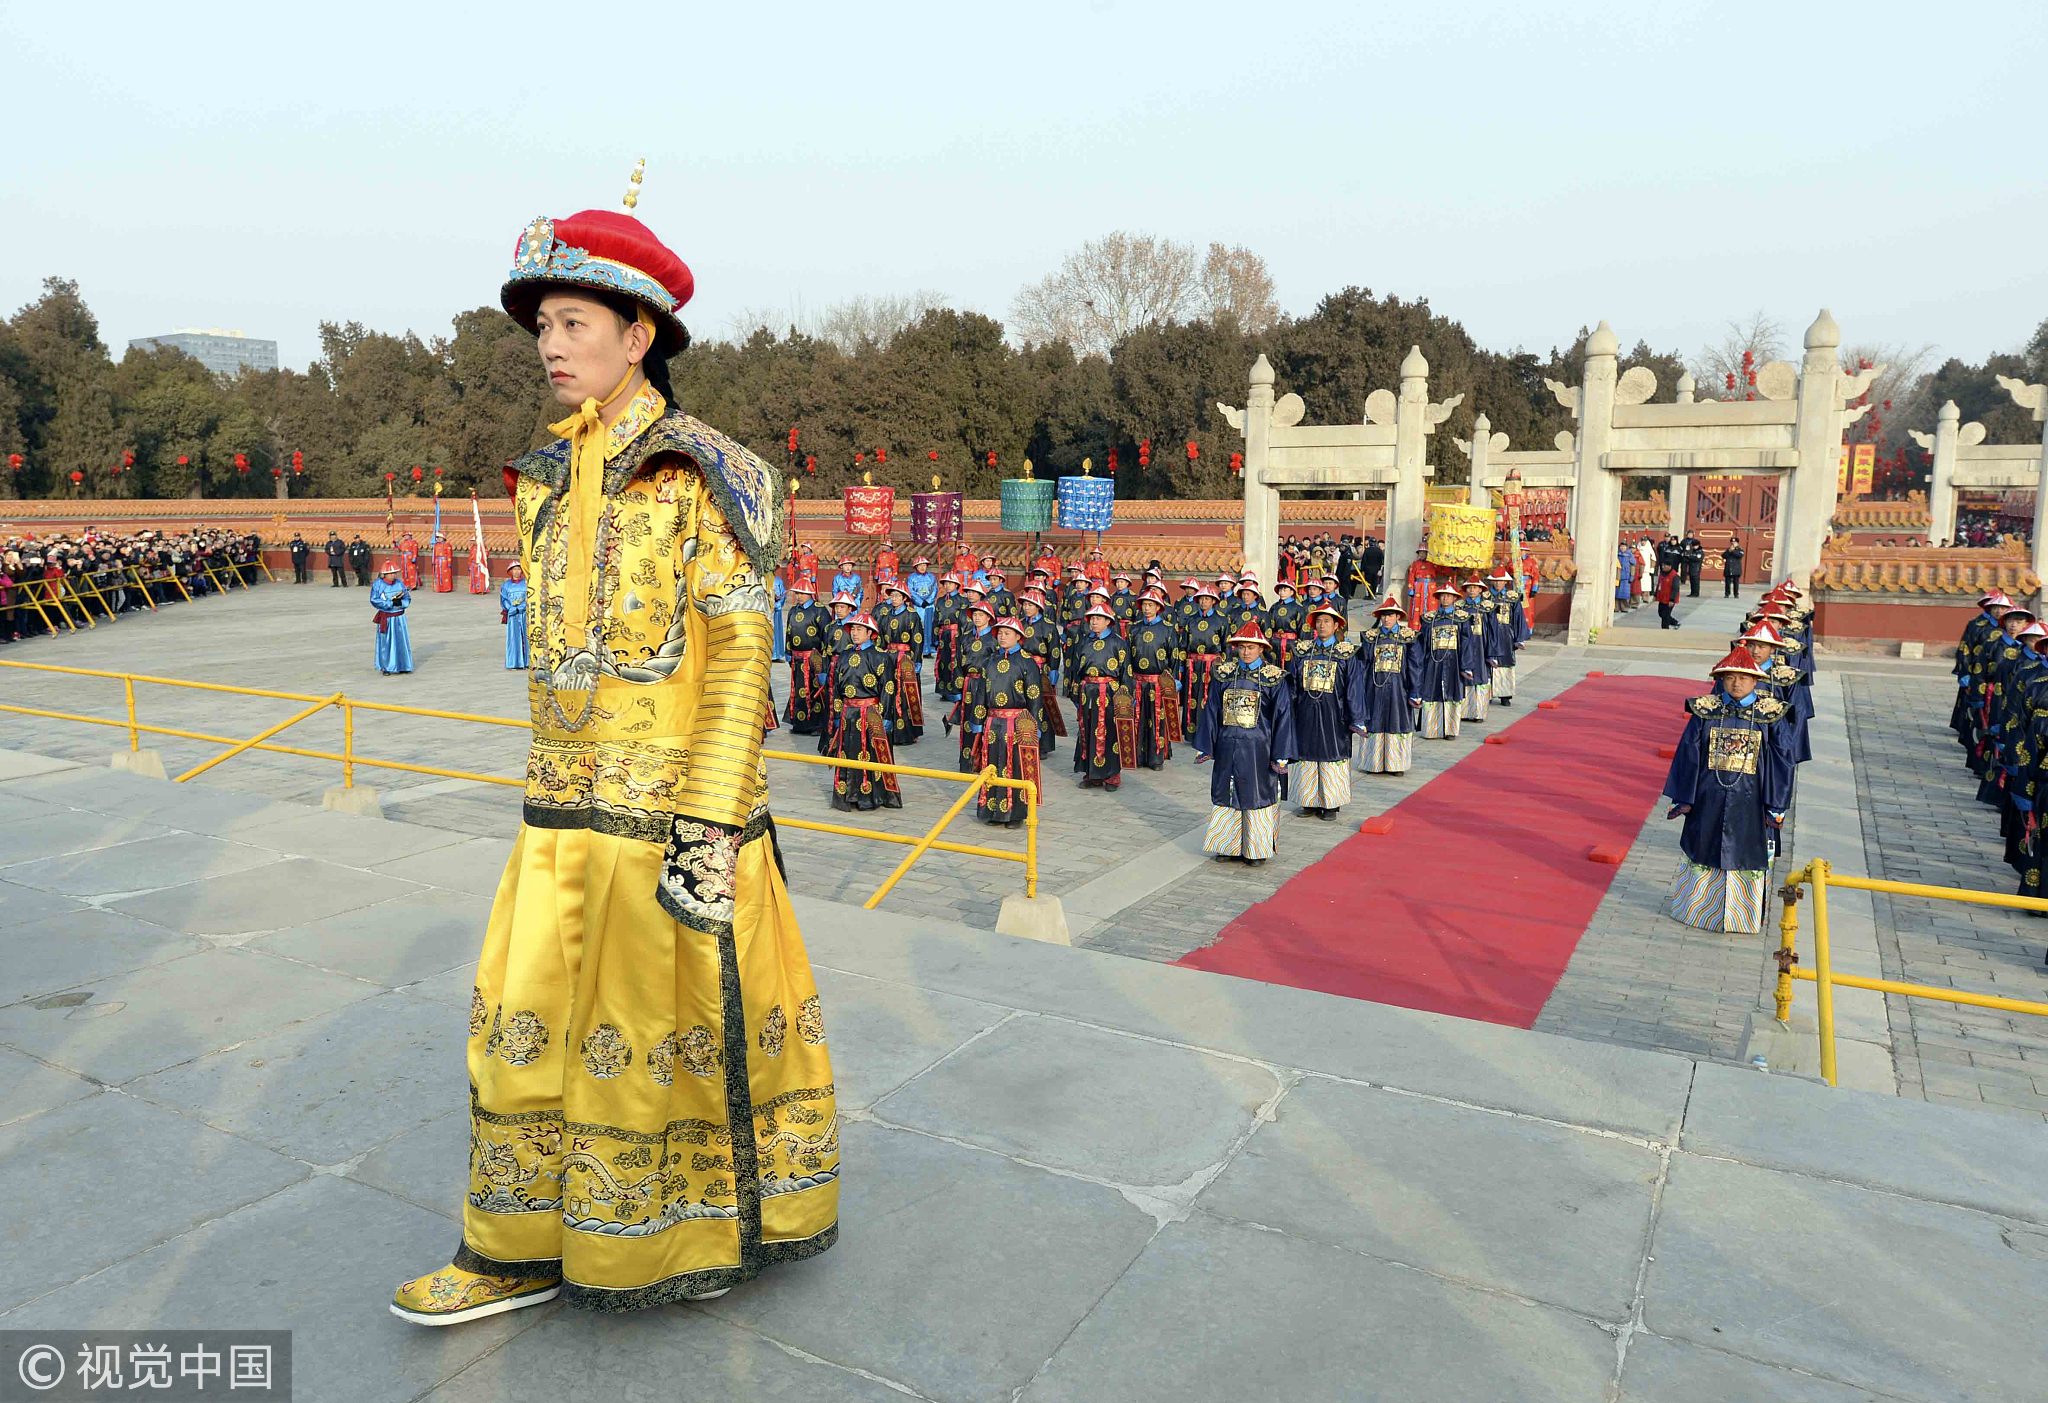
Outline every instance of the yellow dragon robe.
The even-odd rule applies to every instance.
[[[467,1051],[471,1098],[471,1169],[457,1266],[487,1274],[562,1275],[564,1300],[586,1308],[622,1310],[660,1304],[751,1279],[763,1266],[822,1253],[837,1236],[838,1121],[819,998],[785,885],[761,768],[771,650],[769,578],[780,549],[777,475],[751,452],[676,410],[646,386],[607,432],[602,474],[582,471],[567,439],[524,456],[507,471],[532,598],[529,610],[531,741],[522,826],[494,901],[473,990]]]

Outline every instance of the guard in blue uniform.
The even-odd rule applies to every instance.
[[[1662,791],[1673,803],[1667,817],[1685,818],[1680,843],[1685,860],[1674,881],[1669,914],[1683,924],[1707,930],[1752,934],[1761,932],[1768,878],[1791,795],[1795,763],[1785,704],[1757,690],[1764,673],[1748,650],[1736,647],[1713,670],[1716,690],[1686,702],[1688,717]]]
[[[924,641],[923,654],[928,657],[935,653],[936,603],[939,591],[939,581],[931,570],[929,557],[920,555],[913,559],[913,567],[905,582],[908,587],[910,604],[919,613]]]
[[[1216,762],[1211,781],[1211,813],[1203,848],[1219,862],[1235,858],[1253,866],[1262,865],[1275,851],[1278,801],[1284,796],[1289,757],[1296,745],[1287,677],[1281,668],[1264,660],[1267,639],[1254,621],[1228,639],[1236,658],[1219,663],[1194,737],[1197,763]]]
[[[527,631],[528,617],[528,588],[522,566],[514,561],[500,587],[501,622],[505,628],[505,665],[507,669],[525,670],[530,664],[529,644]]]
[[[843,557],[839,563],[839,569],[831,581],[830,590],[836,602],[838,596],[844,595],[850,598],[855,608],[860,608],[865,602],[864,581],[857,571],[855,561],[850,557]]]
[[[1291,755],[1290,777],[1303,813],[1330,822],[1351,796],[1350,766],[1354,734],[1361,733],[1367,705],[1365,674],[1357,645],[1341,637],[1345,621],[1340,601],[1319,603],[1308,616],[1312,635],[1296,648],[1294,658],[1286,665],[1296,744]]]
[[[1499,568],[1487,577],[1488,589],[1482,601],[1488,608],[1486,640],[1491,702],[1511,707],[1517,684],[1517,654],[1531,635],[1521,593],[1507,569]]]
[[[1438,607],[1423,615],[1417,625],[1422,659],[1413,700],[1418,708],[1417,730],[1423,739],[1453,739],[1459,735],[1467,680],[1465,662],[1467,613],[1457,602],[1460,591],[1448,582],[1438,585],[1434,592]]]
[[[1486,722],[1491,696],[1491,672],[1488,647],[1490,608],[1484,597],[1486,590],[1484,581],[1475,575],[1464,581],[1462,599],[1460,670],[1464,684],[1463,721]]]
[[[413,662],[406,613],[412,594],[399,579],[399,567],[394,563],[385,566],[370,587],[370,601],[376,618],[375,659],[379,672],[387,675],[412,672]]]
[[[1366,702],[1357,722],[1362,738],[1359,768],[1364,773],[1403,774],[1410,767],[1416,719],[1415,697],[1420,696],[1424,647],[1416,630],[1406,625],[1406,611],[1391,593],[1374,612],[1374,626],[1358,640],[1361,665],[1365,676]]]

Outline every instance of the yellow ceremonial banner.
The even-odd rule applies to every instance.
[[[1867,494],[1872,490],[1874,477],[1875,444],[1863,443],[1854,446],[1852,484],[1854,493],[1858,495]]]
[[[1843,445],[1840,451],[1838,463],[1838,496],[1847,493],[1849,487],[1851,452],[1849,445]]]
[[[1434,564],[1463,569],[1483,569],[1493,562],[1497,514],[1490,508],[1450,504],[1434,504],[1429,507],[1429,521],[1427,559]]]

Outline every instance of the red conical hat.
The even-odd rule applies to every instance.
[[[1336,606],[1328,603],[1322,603],[1311,609],[1308,614],[1308,618],[1312,620],[1319,615],[1327,615],[1337,620],[1340,627],[1348,626],[1348,621],[1343,610]]]
[[[1390,594],[1383,603],[1373,611],[1375,616],[1392,613],[1405,617],[1407,612],[1403,606]]]
[[[1746,674],[1760,679],[1768,677],[1755,658],[1745,647],[1734,647],[1710,672],[1716,677],[1731,673]]]
[[[1270,641],[1264,634],[1256,620],[1249,618],[1227,642],[1231,645],[1242,643],[1256,643],[1270,648]]]

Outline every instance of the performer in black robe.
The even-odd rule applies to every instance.
[[[785,611],[785,638],[789,670],[789,692],[783,715],[795,735],[817,735],[824,726],[827,713],[826,671],[830,658],[825,650],[825,632],[832,619],[829,611],[815,603],[815,586],[802,578],[789,592],[790,605]]]
[[[1140,618],[1133,627],[1130,643],[1132,675],[1133,713],[1136,735],[1136,763],[1157,771],[1171,756],[1173,743],[1184,738],[1179,692],[1182,655],[1178,632],[1165,613],[1167,602],[1163,588],[1151,587],[1139,598]]]
[[[1084,615],[1088,631],[1076,653],[1074,682],[1078,690],[1074,769],[1081,777],[1080,787],[1114,791],[1120,786],[1123,763],[1135,763],[1135,739],[1129,683],[1131,675],[1129,646],[1116,629],[1119,622],[1111,604],[1097,603]]]
[[[1673,805],[1666,817],[1685,817],[1680,843],[1685,859],[1675,879],[1669,909],[1674,920],[1701,929],[1753,934],[1761,931],[1768,879],[1791,796],[1795,763],[1785,704],[1756,690],[1763,673],[1747,650],[1736,647],[1713,670],[1717,690],[1686,702],[1688,721],[1678,743],[1663,791]]]
[[[896,686],[896,669],[889,653],[875,645],[876,621],[870,614],[860,613],[849,617],[844,632],[848,642],[831,659],[828,681],[835,703],[833,724],[826,738],[825,753],[835,758],[886,764],[895,763],[889,737],[890,717]],[[902,807],[896,775],[857,768],[833,767],[831,807],[847,812]]]
[[[1953,659],[1953,671],[1957,684],[1957,694],[1950,720],[1951,729],[1955,731],[1967,758],[1975,748],[1977,724],[1973,690],[1977,680],[1978,650],[1991,637],[1999,633],[1998,616],[2011,603],[2002,591],[1995,588],[1978,598],[1979,612],[1965,624]]]
[[[895,689],[889,713],[891,743],[897,747],[915,744],[923,734],[921,664],[924,648],[923,616],[913,607],[907,582],[892,577],[880,586],[886,604],[876,613],[877,641],[893,658]]]
[[[1184,732],[1192,735],[1208,702],[1217,668],[1224,658],[1233,627],[1218,607],[1220,597],[1217,589],[1199,585],[1195,595],[1197,606],[1180,635],[1183,660],[1181,702]]]
[[[1267,644],[1262,629],[1253,621],[1229,638],[1237,657],[1219,664],[1194,739],[1198,763],[1215,760],[1211,781],[1211,814],[1203,849],[1220,861],[1236,858],[1256,867],[1275,852],[1277,807],[1284,794],[1288,757],[1296,749],[1290,697],[1285,671],[1263,659]]]
[[[1039,730],[1043,719],[1044,678],[1038,666],[1020,647],[1021,622],[1008,615],[997,621],[992,630],[993,640],[968,678],[962,700],[963,732],[969,742],[960,768],[974,774],[993,764],[1000,777],[1030,781],[1041,803]],[[980,793],[976,815],[984,822],[1012,827],[1025,821],[1029,807],[1020,790],[1008,787],[987,787]]]

